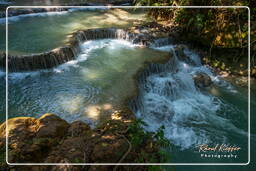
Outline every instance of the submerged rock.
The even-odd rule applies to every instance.
[[[201,88],[208,87],[212,84],[212,80],[211,80],[210,76],[206,75],[208,74],[202,73],[197,73],[194,77],[193,75],[194,82],[197,87]]]
[[[177,45],[175,48],[175,52],[179,60],[187,62],[189,62],[189,58],[184,52],[184,50],[188,47],[184,45]]]

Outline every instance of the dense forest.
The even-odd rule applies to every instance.
[[[172,22],[176,26],[182,29],[182,34],[185,39],[201,46],[206,46],[211,51],[215,49],[219,50],[220,48],[231,49],[236,49],[238,52],[234,55],[233,60],[235,62],[242,60],[243,57],[247,59],[248,37],[248,8],[198,8],[194,9],[188,8],[175,8],[175,6],[248,6],[250,9],[250,21],[256,21],[256,1],[238,0],[231,1],[229,0],[212,0],[208,1],[200,0],[138,0],[134,3],[138,6],[174,6],[174,8],[151,8],[148,13],[148,15],[153,17],[157,20],[162,20]],[[251,22],[251,65],[252,67],[256,65],[256,26],[254,22]],[[254,74],[256,70],[252,70]]]

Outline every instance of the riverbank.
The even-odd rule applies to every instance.
[[[230,80],[234,79],[232,82],[237,85],[244,87],[248,86],[248,78],[249,70],[248,66],[249,62],[248,51],[248,47],[240,48],[230,48],[214,46],[212,47],[205,46],[201,44],[196,43],[197,41],[197,37],[186,39],[186,35],[179,26],[175,29],[179,31],[177,36],[173,36],[173,42],[180,44],[185,44],[192,49],[194,49],[201,57],[202,63],[212,69],[215,73],[223,78]],[[255,80],[256,76],[256,68],[255,64],[251,62],[250,75],[252,80]],[[253,54],[255,56],[255,47],[251,46],[251,59]]]
[[[45,114],[37,119],[29,117],[20,117],[9,119],[8,122],[9,145],[8,162],[13,163],[66,163],[64,164],[73,163],[77,164],[82,163],[112,163],[163,162],[164,159],[159,152],[159,148],[161,148],[163,137],[158,137],[157,133],[147,133],[141,130],[138,121],[135,121],[133,115],[129,109],[123,109],[112,113],[112,120],[109,120],[101,124],[96,128],[92,129],[86,124],[80,121],[76,121],[69,124],[64,120],[53,114]],[[65,168],[74,170],[96,170],[100,169],[109,170],[116,170],[127,168],[123,166],[65,166],[9,166],[4,163],[4,154],[6,127],[5,123],[0,126],[0,141],[1,157],[1,162],[0,169],[13,169],[32,170],[37,169],[44,170]],[[147,166],[131,166],[131,169],[135,169],[146,170]]]
[[[249,58],[248,57],[247,48],[243,49],[218,48],[214,48],[210,51],[212,52],[207,51],[203,51],[202,54],[204,54],[202,58],[203,63],[210,68],[218,75],[224,79],[230,81],[234,84],[238,86],[244,87],[248,87],[248,77],[249,73],[248,62]],[[250,78],[252,81],[255,80],[256,76],[256,66],[251,63],[250,74]]]

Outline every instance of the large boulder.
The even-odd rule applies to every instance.
[[[6,122],[0,125],[0,147],[5,146],[6,130],[8,135],[8,146],[9,144],[8,156],[9,162],[42,162],[42,159],[45,157],[52,147],[58,143],[62,137],[67,132],[69,125],[66,121],[53,114],[46,114],[38,119],[30,117],[18,117],[10,119]],[[6,129],[6,124],[8,124],[7,127],[9,129]]]
[[[76,136],[81,136],[86,134],[86,132],[90,130],[90,129],[89,125],[88,125],[81,121],[74,121],[74,122],[70,124],[70,126],[68,130],[68,135],[73,137]]]
[[[94,129],[91,129],[87,124],[80,121],[75,121],[70,124],[64,120],[53,114],[46,114],[39,118],[38,119],[30,117],[19,117],[10,119],[7,121],[8,129],[6,129],[6,123],[0,124],[0,152],[2,152],[5,146],[6,131],[9,137],[8,150],[8,162],[13,163],[100,163],[137,162],[139,158],[143,157],[142,152],[160,159],[156,150],[157,147],[149,136],[142,145],[133,146],[130,139],[134,133],[129,131],[129,126],[132,122],[131,111],[128,109],[122,109],[114,112],[111,116],[111,120],[103,122]],[[51,170],[72,170],[76,171],[89,170],[110,170],[117,169],[117,166],[80,166],[66,165],[46,166],[11,166],[13,170],[25,170],[23,171],[38,170],[44,171]],[[4,161],[0,161],[0,170],[8,170],[11,168],[7,165],[4,165]],[[138,169],[136,165],[129,170],[141,170],[146,168],[144,167]],[[118,171],[119,170],[123,170],[123,166],[118,166]]]
[[[9,143],[13,144],[20,141],[28,138],[32,136],[33,136],[36,131],[37,127],[35,123],[36,123],[36,119],[35,118],[27,117],[19,117],[15,118],[9,119],[7,123],[8,123],[7,130],[6,127],[6,122],[0,125],[0,145],[4,143],[5,143],[6,133],[6,131],[9,136]]]
[[[62,141],[60,145],[56,146],[49,154],[44,162],[51,163],[61,163],[64,161],[68,163],[88,163],[89,161],[89,156],[91,148],[85,142],[85,138],[83,137],[67,137],[66,139]]]
[[[193,76],[194,82],[197,87],[201,88],[208,87],[212,84],[212,80],[211,80],[210,76],[206,75],[208,74],[202,73],[197,73],[197,74]]]
[[[66,121],[62,119],[55,115],[51,114],[46,114],[42,116],[37,120],[38,129],[36,135],[38,138],[49,137],[55,138],[56,137],[61,137],[67,132],[69,125]]]
[[[122,156],[127,150],[129,146],[125,139],[113,134],[108,134],[103,136],[102,136],[99,142],[95,145],[91,155],[91,160],[96,163],[117,163]]]
[[[184,51],[187,47],[186,46],[181,44],[181,45],[174,46],[176,47],[174,49],[178,59],[182,61],[190,63],[188,62],[190,62],[189,58],[184,52]]]
[[[38,119],[30,117],[18,117],[10,119],[5,123],[0,126],[0,145],[2,149],[5,146],[6,130],[8,135],[8,158],[11,163],[33,162],[62,163],[62,162],[71,163],[106,162],[111,162],[116,163],[128,149],[128,144],[125,138],[124,138],[114,132],[126,129],[126,124],[124,124],[120,121],[126,118],[125,115],[114,118],[121,118],[121,120],[112,120],[113,121],[104,123],[95,130],[90,129],[88,125],[80,121],[75,121],[70,124],[54,114],[44,114]],[[6,129],[6,123],[8,124],[8,129]],[[112,114],[117,115],[117,113]]]

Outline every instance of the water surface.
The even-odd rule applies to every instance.
[[[30,116],[37,117],[45,113],[54,113],[69,121],[73,121],[77,119],[92,123],[104,119],[118,107],[123,104],[124,100],[134,94],[136,88],[134,84],[133,74],[134,76],[139,68],[143,67],[144,61],[151,61],[155,59],[163,59],[168,57],[168,53],[156,51],[151,49],[138,47],[126,41],[122,40],[105,39],[85,42],[81,46],[82,52],[76,60],[67,63],[53,69],[35,72],[17,73],[9,73],[9,117],[22,116]],[[2,75],[0,93],[4,95],[4,86],[5,81]],[[5,104],[3,100],[0,105],[0,113],[4,113]],[[4,96],[0,97],[4,100]]]
[[[137,23],[147,20],[143,9],[136,9],[138,10],[130,9],[131,10],[115,9],[107,10],[103,8],[97,9],[91,9],[89,10],[85,9],[81,10],[75,9],[70,9],[69,11],[28,14],[19,16],[10,17],[8,21],[9,21],[8,30],[9,35],[8,44],[8,49],[10,54],[27,54],[45,52],[66,44],[67,39],[68,35],[76,31],[81,30],[93,28],[120,27],[128,27],[132,26]],[[4,36],[0,40],[0,51],[5,51],[5,19],[0,19],[0,33],[1,37]]]

